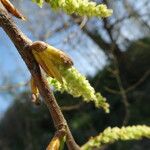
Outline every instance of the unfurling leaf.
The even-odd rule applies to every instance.
[[[59,137],[54,137],[49,144],[46,150],[59,150],[60,146],[60,141]]]
[[[44,48],[44,49],[39,50],[36,46],[37,45],[40,43],[36,42],[34,44],[33,42],[32,49],[33,47],[32,51],[35,57],[35,58],[38,62],[47,75],[53,78],[56,78],[61,84],[63,81],[62,76],[60,72],[59,68],[62,66],[66,68],[72,67],[73,63],[70,57],[66,54],[60,50],[57,49],[47,44],[46,45]],[[43,42],[39,42],[42,44],[43,44]]]

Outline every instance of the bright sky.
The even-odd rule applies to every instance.
[[[93,75],[95,74],[97,70],[102,69],[106,62],[106,58],[103,52],[94,44],[92,40],[89,39],[86,35],[82,33],[80,29],[77,25],[73,25],[68,29],[64,31],[64,30],[55,34],[49,38],[48,37],[47,42],[54,46],[63,50],[69,54],[73,60],[76,68],[77,68],[81,71],[80,72],[86,75]],[[18,53],[16,49],[10,40],[2,29],[0,29],[0,62],[1,72],[0,77],[1,81],[0,82],[0,87],[5,85],[28,81],[30,77],[29,73],[24,63]],[[2,114],[8,107],[12,101],[12,98],[5,92],[0,91],[0,114]],[[36,40],[37,39],[35,34],[31,34],[30,30],[31,30],[32,26],[30,25],[33,25],[33,29],[35,24],[30,22],[30,19],[29,21],[29,25],[27,21],[27,23],[23,23],[19,20],[19,26],[23,32],[29,36],[32,40]],[[41,34],[43,26],[39,24],[37,31],[35,29],[35,33]],[[32,15],[31,21],[35,17],[37,20],[37,16]],[[35,9],[40,9],[37,7],[35,7]],[[53,26],[57,26],[54,23]],[[32,10],[28,10],[29,12]],[[42,12],[40,12],[41,16]],[[49,29],[48,26],[47,29]]]
[[[41,35],[49,33],[49,37],[46,41],[50,44],[54,46],[63,50],[69,54],[73,60],[76,68],[78,68],[80,72],[86,75],[95,75],[96,71],[102,69],[105,64],[107,60],[103,52],[99,47],[95,45],[93,41],[84,34],[77,25],[71,24],[69,28],[53,34],[53,31],[60,27],[69,20],[68,16],[61,13],[50,13],[50,9],[41,9],[37,6],[30,1],[32,0],[27,0],[29,1],[24,1],[17,5],[17,6],[23,13],[29,19],[25,22],[19,21],[16,19],[18,25],[25,34],[34,41],[39,39]],[[7,83],[12,83],[12,84],[20,82],[29,81],[30,75],[24,63],[17,52],[14,46],[10,40],[1,28],[0,29],[0,87],[9,84]],[[138,20],[130,20],[130,24],[128,20],[123,23],[119,33],[120,33],[118,43],[124,44],[124,38],[131,40],[135,40],[135,38],[139,38],[140,36],[148,34],[147,30],[136,30],[140,24],[136,23],[136,28],[134,23]],[[0,91],[0,115],[7,109],[13,99],[4,92]],[[93,22],[91,20],[91,28],[96,26],[99,30],[101,35],[107,40],[106,32],[102,32],[102,25],[97,23],[93,23],[95,21],[93,18]],[[135,8],[140,10],[142,14],[145,13],[147,9],[140,9],[140,0],[138,0],[138,4]],[[123,9],[122,2],[118,1],[115,3],[119,8],[115,10]],[[122,14],[115,11],[114,12],[115,17],[119,15],[120,18]],[[125,37],[120,39],[120,36]],[[135,0],[129,0],[134,1]],[[121,12],[124,13],[124,11]],[[148,19],[149,18],[143,18]]]

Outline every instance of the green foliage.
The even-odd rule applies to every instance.
[[[82,75],[78,72],[78,70],[73,67],[67,69],[61,66],[60,71],[63,78],[63,82],[62,84],[54,78],[48,77],[47,79],[49,84],[54,86],[56,90],[63,92],[65,91],[74,96],[74,97],[78,97],[82,96],[84,101],[87,102],[93,101],[95,103],[96,107],[102,107],[108,114],[109,110],[109,105],[110,104],[106,103],[106,99],[103,97],[102,97],[100,93],[96,93],[94,89],[90,84],[88,80]]]
[[[150,138],[150,127],[143,125],[139,125],[137,126],[131,126],[119,128],[117,127],[111,128],[109,127],[102,132],[102,133],[95,137],[90,139],[90,140],[80,148],[83,150],[92,150],[94,148],[99,148],[106,144],[109,144],[119,140],[125,141],[128,140],[138,140],[145,137],[148,138]]]
[[[112,14],[112,10],[111,9],[107,9],[107,6],[103,4],[101,4],[97,5],[95,2],[86,0],[46,0],[46,1],[52,8],[56,10],[57,9],[61,9],[67,13],[69,14],[73,14],[74,13],[81,16],[86,16],[93,17],[91,16],[103,17],[107,17],[111,15]],[[32,0],[32,1],[37,3],[41,8],[44,2],[44,0]]]

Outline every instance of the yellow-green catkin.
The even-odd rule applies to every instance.
[[[111,16],[111,15],[113,11],[112,10],[107,8],[107,6],[103,4],[98,4],[97,6],[97,3],[92,1],[86,0],[46,0],[46,1],[52,8],[56,10],[57,9],[61,9],[67,13],[68,14],[72,14],[74,13],[78,15],[83,16],[94,17],[92,16],[101,17],[107,17]],[[44,1],[45,0],[32,0],[32,1],[37,3],[40,7],[43,5]]]
[[[106,144],[110,144],[115,142],[116,141],[120,140],[124,141],[131,140],[138,140],[142,138],[150,138],[150,127],[145,125],[139,125],[135,126],[131,126],[119,128],[117,127],[111,128],[109,127],[107,128],[101,133],[97,136],[96,137],[92,137],[88,142],[81,147],[81,150],[92,150],[94,148],[99,148],[105,145]]]
[[[36,60],[46,74],[47,80],[49,84],[54,86],[56,90],[63,92],[65,91],[75,97],[82,97],[84,101],[88,102],[92,101],[95,103],[96,107],[100,107],[104,109],[108,114],[109,110],[109,105],[106,101],[106,100],[100,93],[96,93],[94,89],[86,78],[78,72],[78,70],[73,67],[73,63],[71,59],[67,54],[60,50],[46,43],[40,41],[36,41],[32,45],[31,44],[32,52]],[[32,89],[36,88],[35,87],[34,85]]]
[[[96,93],[94,89],[90,84],[88,80],[83,75],[79,73],[77,69],[73,67],[71,67],[67,69],[63,67],[60,67],[60,71],[63,78],[63,84],[59,83],[57,80],[50,77],[46,80],[48,80],[49,84],[54,86],[56,90],[63,92],[65,91],[75,97],[82,97],[85,102],[88,102],[93,101],[95,103],[96,107],[100,107],[104,109],[108,114],[109,110],[109,105],[106,101],[106,100],[100,93]]]

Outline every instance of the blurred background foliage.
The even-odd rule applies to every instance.
[[[67,52],[73,58],[75,66],[84,74],[86,75],[90,82],[96,90],[101,92],[107,99],[110,104],[110,114],[106,114],[100,109],[95,108],[92,103],[87,104],[83,103],[80,99],[76,99],[67,94],[55,93],[56,98],[63,112],[77,142],[81,145],[87,141],[91,136],[95,136],[109,126],[113,127],[115,126],[145,124],[150,126],[150,37],[150,4],[149,0],[136,1],[132,0],[107,0],[99,0],[98,3],[103,2],[115,11],[111,18],[106,19],[79,17],[74,15],[68,16],[61,12],[52,12],[47,4],[41,9],[29,1],[21,1],[13,1],[16,7],[20,9],[28,18],[27,22],[21,22],[16,20],[20,28],[33,40],[43,40]],[[0,50],[1,54],[0,59],[1,74],[0,89],[1,110],[0,131],[0,149],[5,150],[17,150],[21,149],[28,150],[40,150],[45,149],[48,143],[52,137],[55,131],[52,121],[47,108],[43,102],[40,106],[36,106],[30,102],[31,93],[28,85],[29,75],[27,70],[7,37],[1,29],[0,31]],[[104,147],[105,150],[146,150],[150,149],[150,140],[144,139],[140,141],[120,142]],[[7,107],[3,106],[7,103]]]

